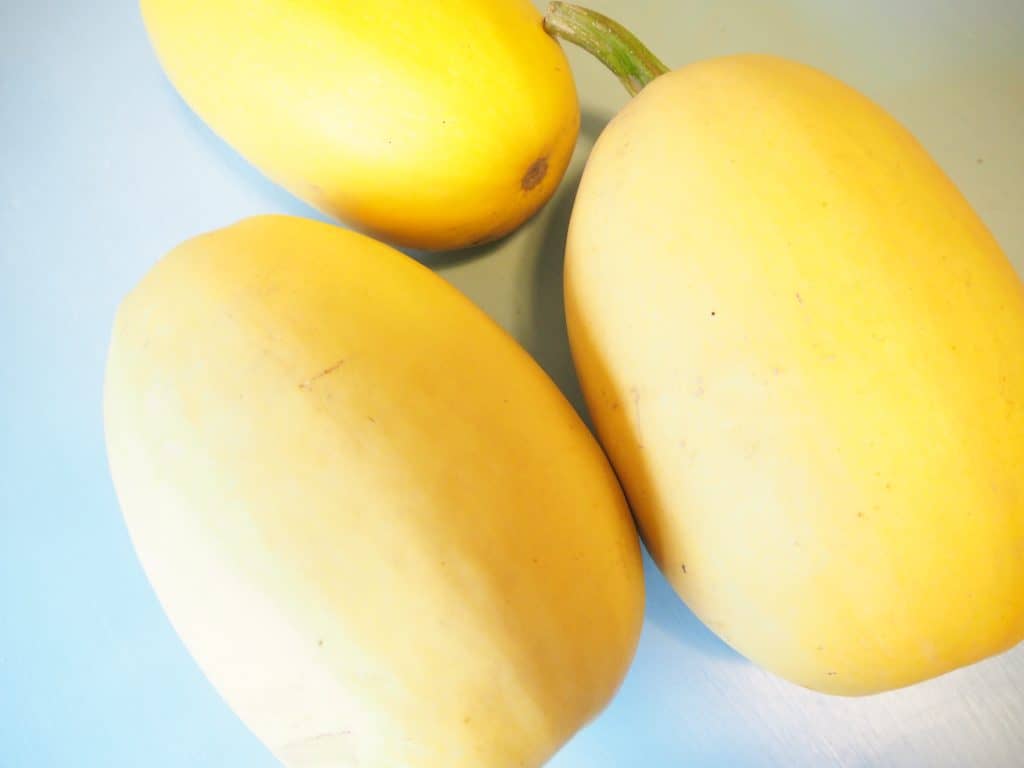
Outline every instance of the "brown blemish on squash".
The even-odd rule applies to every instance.
[[[314,382],[318,379],[328,375],[339,369],[346,361],[342,359],[332,365],[304,381],[299,383],[299,389],[307,391],[310,391]]]
[[[521,188],[525,191],[533,190],[545,177],[548,169],[548,162],[546,157],[541,157],[532,164],[529,167],[521,180]]]

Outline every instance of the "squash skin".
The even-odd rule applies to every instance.
[[[556,387],[519,346],[457,290],[411,259],[361,235],[311,221],[273,216],[254,218],[185,243],[162,260],[122,304],[114,327],[105,385],[106,436],[114,484],[139,558],[171,622],[208,678],[249,728],[290,768],[333,766],[538,766],[608,703],[635,653],[644,609],[638,537],[614,475],[595,440]]]
[[[1024,638],[1024,293],[1012,265],[970,205],[910,133],[864,96],[820,71],[772,56],[740,55],[703,61],[654,79],[605,129],[588,161],[572,214],[565,267],[566,312],[573,356],[596,431],[618,473],[648,548],[679,595],[713,631],[750,659],[798,685],[833,694],[860,695],[906,686],[1006,650]]]
[[[183,99],[214,131],[267,176],[319,210],[381,240],[410,248],[441,251],[482,244],[511,232],[536,212],[554,193],[571,157],[580,125],[574,81],[560,46],[543,31],[541,16],[527,0],[445,0],[442,4],[402,0],[142,0],[140,5],[149,35],[163,68]]]

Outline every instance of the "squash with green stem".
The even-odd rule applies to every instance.
[[[610,123],[593,148],[576,197],[566,249],[565,301],[573,357],[597,432],[621,479],[649,550],[680,596],[711,629],[749,658],[799,685],[836,694],[866,694],[908,685],[1006,650],[1024,638],[1024,288],[1013,267],[969,203],[908,131],[865,96],[818,70],[774,56],[733,54],[669,71],[631,35],[601,14],[555,2],[546,20],[548,30],[597,54],[637,95]]]

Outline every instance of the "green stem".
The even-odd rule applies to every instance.
[[[638,38],[618,23],[600,13],[564,2],[552,2],[544,21],[544,26],[548,33],[579,46],[596,57],[618,77],[631,95],[635,95],[651,81],[669,70]]]

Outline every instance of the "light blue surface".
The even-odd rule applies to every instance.
[[[103,364],[112,316],[118,301],[160,255],[189,236],[262,211],[317,215],[253,171],[188,112],[170,89],[151,54],[135,2],[98,0],[4,0],[0,5],[0,328],[3,335],[0,398],[0,768],[269,768],[277,763],[219,699],[172,632],[136,562],[107,475],[100,410]],[[770,677],[738,657],[697,622],[648,563],[648,620],[635,666],[612,706],[557,757],[552,768],[875,765],[982,765],[999,768],[1024,765],[1024,653],[1023,649],[913,689],[864,700],[833,699],[804,692]],[[972,175],[975,154],[960,156],[936,139],[928,146],[944,155],[1020,266],[1020,194],[991,193],[1001,176]],[[484,259],[456,262],[443,273],[456,284],[473,282],[468,270],[496,269],[525,243],[557,244],[569,207],[564,194],[513,246],[496,248],[490,267]],[[486,307],[528,344],[568,392],[575,387],[564,356],[551,353],[515,304]],[[558,261],[533,264],[528,272],[534,320],[557,316]],[[977,130],[991,137],[1024,135],[1020,105],[1009,103]],[[733,1],[725,18],[693,17],[716,35],[744,20]],[[1002,46],[1015,35],[979,12],[978,36],[993,31]],[[1019,151],[986,146],[986,162],[1022,163]],[[937,91],[923,95],[919,115],[944,108]],[[763,26],[763,17],[753,17],[735,40],[750,40]],[[629,3],[595,4],[626,18]],[[923,117],[919,130],[934,137],[944,135]],[[1020,80],[1006,92],[1024,96]],[[789,2],[790,12],[815,3]],[[647,30],[658,31],[646,10]],[[832,21],[835,35],[849,29]]]

